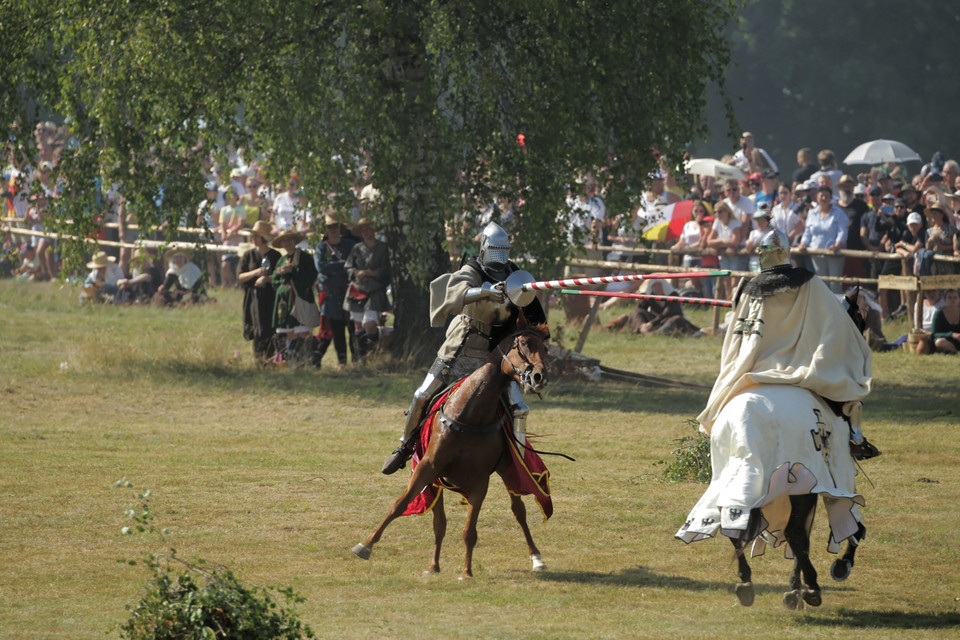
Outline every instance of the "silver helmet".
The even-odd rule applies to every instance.
[[[786,236],[782,231],[775,229],[770,229],[761,239],[759,245],[756,250],[760,258],[760,263],[761,269],[767,269],[775,266],[789,263],[790,251],[789,241]]]
[[[494,222],[489,222],[481,233],[481,241],[478,262],[485,268],[492,271],[498,271],[504,268],[509,258],[510,242],[507,232]]]

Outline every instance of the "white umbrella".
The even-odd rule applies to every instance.
[[[685,172],[689,174],[709,176],[726,179],[731,178],[739,180],[745,180],[745,175],[738,167],[724,163],[718,160],[706,158],[696,158],[688,161],[685,165]]]
[[[915,160],[920,161],[921,157],[914,151],[906,145],[897,141],[880,139],[861,144],[857,147],[843,160],[843,164],[878,164],[886,162],[902,162]]]

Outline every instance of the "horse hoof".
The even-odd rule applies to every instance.
[[[821,591],[818,589],[804,589],[802,596],[804,602],[809,605],[815,607],[821,606],[822,602]]]
[[[803,609],[803,599],[800,590],[799,589],[791,591],[785,592],[783,596],[783,603],[785,607],[790,610],[798,610]]]
[[[473,575],[461,575],[458,577],[458,581],[468,581],[473,579]]]
[[[841,559],[836,559],[831,566],[830,573],[831,577],[834,581],[841,582],[847,579],[851,572],[853,564],[849,560]]]
[[[439,574],[439,570],[424,570],[422,574],[423,577],[430,577],[435,576]]]
[[[353,547],[351,551],[360,558],[365,560],[370,558],[371,553],[372,549],[361,543]]]
[[[743,582],[736,585],[735,592],[740,604],[747,607],[751,606],[754,602],[755,594],[752,582]]]
[[[530,556],[532,563],[532,571],[545,571],[547,567],[543,561],[540,554],[534,554]]]

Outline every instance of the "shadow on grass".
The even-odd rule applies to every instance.
[[[538,579],[551,582],[632,587],[654,587],[692,591],[714,591],[732,594],[736,580],[735,575],[731,574],[731,580],[726,582],[696,580],[681,576],[657,574],[642,566],[623,569],[617,573],[602,573],[586,571],[556,572],[548,571],[537,575]],[[785,589],[786,579],[785,575],[784,586],[754,584],[755,591],[759,594],[766,593],[782,593]]]
[[[928,613],[901,611],[853,610],[842,608],[837,610],[834,617],[820,617],[805,615],[798,618],[796,623],[813,626],[856,629],[865,628],[898,629],[944,629],[960,627],[960,613],[952,612]]]

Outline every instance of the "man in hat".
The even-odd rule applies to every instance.
[[[270,246],[274,236],[271,223],[260,219],[254,223],[249,236],[253,246],[241,255],[238,271],[238,280],[243,291],[243,338],[251,341],[256,366],[265,366],[276,354],[276,334],[274,322],[274,310],[276,294],[272,279],[273,272],[282,257],[279,251]]]
[[[362,240],[353,247],[348,255],[344,265],[349,280],[343,307],[349,313],[354,326],[358,354],[361,358],[374,349],[379,340],[380,330],[380,321],[382,314],[392,309],[387,293],[387,287],[390,281],[390,265],[387,246],[376,237],[376,230],[371,220],[365,217],[359,220],[355,226]]]
[[[98,251],[86,266],[90,271],[84,280],[84,297],[98,301],[111,301],[118,291],[117,283],[122,275],[113,257],[108,256],[105,251]]]
[[[272,281],[276,291],[274,310],[274,321],[277,333],[286,337],[285,352],[288,364],[295,365],[309,362],[306,341],[312,332],[320,323],[320,316],[316,304],[313,290],[317,279],[316,269],[312,256],[298,246],[304,239],[303,234],[292,229],[286,229],[274,238],[270,246],[281,251],[282,255],[272,273]]]
[[[314,259],[317,272],[317,303],[320,311],[321,323],[314,352],[315,363],[318,367],[332,340],[334,345],[339,365],[344,366],[347,362],[347,344],[351,345],[353,361],[357,362],[358,356],[354,342],[349,340],[348,325],[350,317],[343,307],[348,283],[348,276],[345,268],[346,260],[357,241],[343,234],[341,223],[328,212],[324,217],[325,234],[314,250]]]
[[[436,278],[430,285],[430,304],[431,326],[441,327],[449,314],[457,316],[447,327],[446,338],[424,380],[416,391],[408,412],[401,443],[386,460],[381,471],[385,474],[391,474],[402,468],[411,454],[421,415],[434,394],[449,384],[469,374],[487,362],[490,353],[502,339],[514,332],[518,315],[522,312],[532,324],[545,323],[545,315],[537,298],[521,310],[506,298],[503,284],[510,274],[520,269],[509,260],[510,242],[508,234],[497,223],[491,222],[482,230],[479,256],[468,260],[458,271]],[[526,417],[530,409],[523,401],[520,386],[513,381],[507,390],[508,404],[514,416],[514,431],[519,440],[524,437]]]

